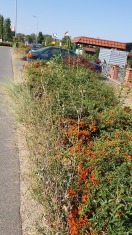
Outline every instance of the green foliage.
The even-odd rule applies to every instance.
[[[64,48],[72,49],[71,48],[71,38],[68,36],[64,36],[61,41],[63,49]]]
[[[10,42],[0,42],[0,46],[3,46],[12,47],[12,43]]]
[[[28,43],[32,43],[35,42],[36,37],[35,34],[30,34],[32,35],[26,35],[25,37],[25,41],[28,41]]]
[[[95,59],[99,57],[99,52],[100,48],[96,47],[96,52],[94,54],[90,54],[85,52],[83,52],[83,56],[88,59],[94,62],[95,62]]]
[[[128,67],[132,68],[132,57],[129,57],[128,60]]]
[[[4,20],[3,30],[4,40],[5,41],[10,41],[8,42],[12,41],[11,25],[11,23],[10,18],[8,18]]]
[[[25,35],[20,33],[17,33],[16,38],[15,36],[15,41],[21,43],[19,42],[24,43]]]
[[[4,18],[1,14],[0,17],[0,40],[1,38],[3,42],[4,41],[11,42],[12,41],[13,33],[12,31],[11,33],[11,22],[10,18],[4,19]]]
[[[129,139],[131,131],[125,131],[120,132],[119,129],[110,134],[108,133],[104,133],[99,137],[94,142],[93,150],[96,156],[92,162],[88,164],[95,170],[95,174],[97,179],[99,183],[89,187],[90,195],[87,199],[86,203],[82,206],[82,214],[86,215],[92,209],[92,213],[89,219],[93,227],[99,235],[102,230],[107,234],[119,234],[121,235],[126,233],[131,234],[131,212],[132,208],[131,203],[131,185],[132,181],[131,168],[131,157],[129,160],[129,156],[131,156],[132,150],[131,140],[129,143]]]
[[[0,40],[1,38],[3,42],[3,30],[4,18],[1,14],[0,16]]]
[[[131,183],[132,131],[132,112],[130,108],[126,107],[122,107],[115,95],[113,89],[104,83],[96,73],[81,66],[75,68],[65,64],[58,59],[53,59],[48,62],[42,61],[36,61],[28,64],[26,69],[27,75],[26,81],[22,84],[13,88],[12,94],[17,106],[19,107],[18,112],[20,121],[24,122],[29,131],[27,138],[32,158],[37,166],[34,172],[36,183],[33,189],[34,196],[45,206],[46,213],[45,218],[48,224],[48,230],[44,227],[37,229],[43,234],[52,234],[89,235],[118,234],[120,235],[131,234]]]
[[[52,36],[50,35],[44,35],[44,45],[47,46],[51,46],[52,44]]]
[[[28,85],[33,88],[32,90],[34,94],[36,91],[36,87],[44,85],[44,87],[50,95],[51,93],[53,97],[53,110],[59,112],[61,115],[63,111],[63,117],[77,117],[77,112],[84,116],[89,115],[92,113],[98,112],[99,109],[104,109],[104,107],[109,107],[117,103],[117,99],[113,97],[113,90],[106,85],[98,79],[98,75],[91,71],[82,67],[75,69],[68,68],[62,64],[58,63],[53,60],[45,67],[42,75],[35,75],[31,69],[32,74],[33,75],[29,76]],[[94,94],[96,89],[96,95]]]
[[[37,39],[38,43],[42,44],[44,39],[44,37],[42,33],[43,32],[39,32]]]

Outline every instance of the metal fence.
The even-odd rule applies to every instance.
[[[107,78],[109,75],[111,65],[106,63],[102,63],[104,64],[101,64],[102,68],[102,72],[103,76]]]
[[[126,72],[126,68],[123,66],[121,67],[119,67],[118,73],[117,80],[122,83],[123,81],[124,83],[124,80]]]

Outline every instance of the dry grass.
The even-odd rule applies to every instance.
[[[18,123],[17,127],[18,145],[19,152],[20,168],[20,182],[21,204],[20,209],[22,224],[22,229],[23,235],[36,235],[41,234],[37,232],[36,227],[44,227],[45,222],[44,215],[44,209],[42,205],[41,206],[35,198],[33,198],[32,191],[33,185],[35,184],[33,174],[35,166],[30,156],[30,153],[27,144],[26,137],[27,135],[25,126],[19,123]],[[20,60],[23,55],[23,54],[18,53],[18,55],[12,48],[12,62],[14,77],[14,82],[17,83],[22,83],[25,79],[26,74],[25,73],[24,67],[25,63]]]

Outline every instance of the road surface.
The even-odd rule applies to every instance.
[[[20,208],[20,183],[19,158],[17,144],[17,140],[15,120],[12,114],[8,111],[8,106],[5,99],[5,94],[3,93],[1,88],[6,84],[13,80],[12,64],[11,59],[11,49],[4,47],[0,47],[0,235],[22,235],[21,229]]]

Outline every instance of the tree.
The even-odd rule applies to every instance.
[[[0,16],[0,40],[1,38],[3,42],[3,30],[4,18],[1,14]]]
[[[32,35],[26,35],[25,37],[25,41],[26,41],[31,44],[32,42],[33,44],[36,40],[36,35],[34,34],[30,34]]]
[[[11,27],[11,23],[10,18],[8,18],[4,20],[3,33],[4,31],[4,41],[12,41],[12,36]]]
[[[16,36],[17,41],[19,42],[23,42],[24,44],[25,35],[20,33],[19,32]]]
[[[50,35],[44,35],[44,45],[47,46],[51,46],[52,44],[52,36]]]
[[[71,49],[71,38],[68,36],[64,36],[62,39],[62,47],[66,48]]]
[[[38,37],[37,39],[38,43],[42,44],[43,40],[44,40],[44,36],[43,36],[42,32],[39,32]]]

